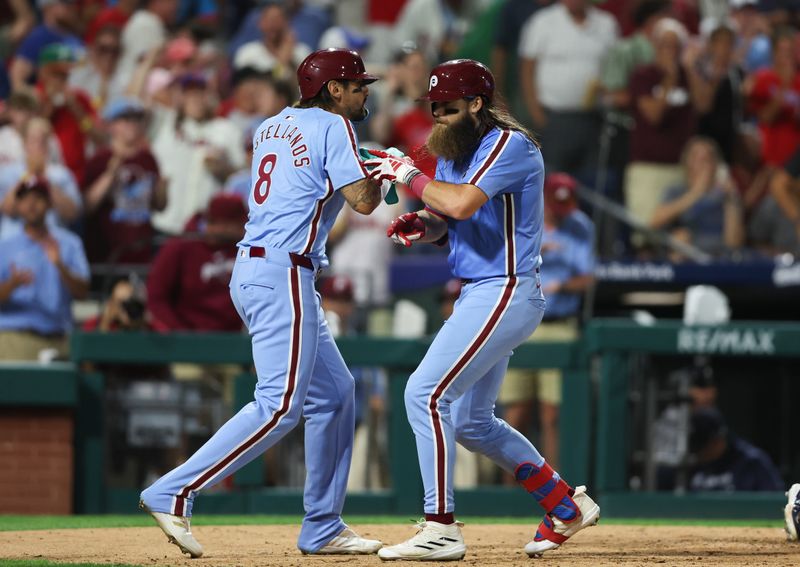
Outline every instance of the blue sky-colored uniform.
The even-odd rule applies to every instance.
[[[48,258],[42,245],[30,238],[26,232],[21,231],[14,235],[0,240],[0,281],[7,281],[11,275],[11,267],[20,270],[29,270],[33,275],[33,281],[14,290],[8,300],[0,305],[0,330],[27,330],[42,334],[63,334],[72,329],[71,296],[56,267]],[[50,236],[58,243],[61,260],[74,276],[88,280],[90,276],[88,262],[80,238],[68,230],[57,227],[49,227]]]
[[[468,163],[460,170],[451,162],[439,159],[436,180],[452,183],[470,183],[483,191],[490,198],[470,219],[461,220],[447,219],[450,248],[449,260],[454,275],[467,280],[452,314],[437,335],[423,360],[410,378],[405,393],[406,410],[416,437],[418,454],[425,490],[425,514],[441,514],[454,512],[453,487],[454,442],[458,442],[470,450],[482,453],[513,474],[520,464],[531,463],[540,467],[545,460],[526,438],[494,415],[494,404],[513,349],[529,337],[541,321],[545,306],[538,273],[543,221],[543,201],[542,190],[544,171],[541,153],[534,143],[520,133],[494,128],[486,134]]]
[[[196,493],[218,482],[267,450],[305,418],[306,481],[304,495],[305,516],[297,545],[302,551],[316,552],[346,527],[341,517],[351,459],[354,428],[354,382],[331,336],[314,287],[315,270],[327,262],[323,251],[328,233],[345,200],[338,190],[366,176],[357,156],[357,140],[350,121],[320,109],[287,109],[262,123],[255,133],[248,221],[230,283],[232,301],[252,336],[253,356],[258,379],[254,401],[243,408],[185,463],[169,473],[141,494],[150,510],[189,517]],[[290,252],[311,259],[314,269],[293,263]],[[266,257],[251,256],[251,248],[265,247]]]
[[[559,227],[551,231],[544,231],[543,243],[547,244],[547,250],[542,252],[543,264],[541,278],[543,290],[554,282],[563,283],[574,277],[593,273],[596,261],[594,250],[594,225],[587,215],[580,210],[576,210],[563,220]],[[547,296],[547,304],[545,319],[556,319],[577,316],[581,303],[581,294],[567,293],[555,293]]]

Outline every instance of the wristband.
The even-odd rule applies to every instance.
[[[421,172],[418,172],[410,179],[407,185],[414,195],[421,199],[422,199],[422,194],[424,190],[427,185],[431,180],[431,178]]]

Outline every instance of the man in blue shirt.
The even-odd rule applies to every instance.
[[[34,81],[41,50],[52,44],[65,44],[77,50],[82,49],[83,43],[73,32],[77,27],[76,19],[78,11],[71,0],[37,0],[37,5],[41,12],[43,22],[32,30],[21,43],[15,54],[9,71],[12,91],[23,90]]]
[[[595,259],[594,250],[594,226],[590,218],[577,208],[577,180],[564,173],[547,174],[544,184],[544,228],[542,240],[542,286],[547,302],[543,321],[529,341],[569,341],[578,338],[578,320],[582,296],[593,283]],[[507,372],[497,400],[504,408],[504,419],[511,426],[524,433],[529,429],[533,412],[534,400],[538,401],[538,409],[541,447],[554,468],[559,461],[559,413],[562,397],[562,377],[559,369],[545,369],[537,371],[512,369]]]
[[[494,415],[495,401],[513,349],[533,333],[546,311],[539,275],[543,226],[542,182],[544,177],[542,155],[532,135],[504,110],[493,104],[494,79],[488,67],[466,58],[443,63],[431,71],[428,95],[435,123],[426,146],[438,158],[435,179],[428,178],[406,158],[383,157],[365,162],[372,178],[403,183],[426,205],[425,210],[404,214],[393,222],[386,234],[407,247],[414,242],[450,242],[449,264],[454,275],[465,282],[453,312],[408,382],[404,398],[409,421],[415,433],[424,489],[425,519],[419,532],[406,542],[378,550],[383,560],[462,560],[467,550],[458,524],[454,518],[453,477],[456,443],[485,455],[511,474],[547,512],[533,540],[524,547],[531,557],[556,548],[581,529],[597,523],[599,508],[582,487],[570,488],[526,438]]]
[[[89,267],[80,239],[69,231],[55,226],[48,226],[45,220],[50,204],[50,192],[46,181],[39,178],[30,178],[21,185],[16,194],[17,209],[24,222],[24,230],[18,234],[0,241],[0,360],[36,360],[42,350],[54,349],[62,356],[66,355],[67,345],[66,335],[72,328],[71,302],[73,298],[84,298],[88,292]]]

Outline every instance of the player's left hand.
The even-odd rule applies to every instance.
[[[394,219],[387,230],[387,234],[392,240],[405,246],[410,247],[414,241],[418,240],[424,236],[426,232],[426,228],[423,221],[416,212],[408,212]]]
[[[385,157],[367,160],[364,162],[364,166],[370,170],[369,177],[379,182],[386,180],[402,183],[407,185],[413,177],[421,173],[410,158],[406,157],[395,157],[385,154]]]

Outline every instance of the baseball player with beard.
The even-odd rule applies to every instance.
[[[434,181],[422,174],[409,159],[386,156],[365,163],[373,179],[404,182],[426,205],[424,210],[401,215],[391,225],[386,234],[406,247],[415,242],[450,242],[449,264],[454,275],[462,279],[463,288],[451,317],[445,322],[416,371],[411,375],[404,395],[407,415],[416,437],[417,450],[425,490],[424,503],[425,518],[417,534],[405,542],[378,550],[382,560],[460,560],[467,552],[459,525],[454,519],[453,470],[456,442],[483,454],[511,473],[545,510],[545,516],[525,550],[530,557],[557,548],[578,531],[599,521],[599,508],[582,487],[572,488],[558,475],[525,437],[494,415],[494,404],[513,349],[531,335],[543,317],[545,302],[538,275],[543,221],[543,165],[541,152],[533,136],[493,102],[494,78],[486,66],[471,60],[455,60],[441,64],[431,71],[428,96],[436,123],[428,141],[428,149],[439,158]]]
[[[253,358],[258,378],[254,400],[223,425],[192,457],[141,493],[141,507],[151,513],[172,544],[194,557],[202,556],[202,548],[191,533],[190,520],[194,499],[200,491],[214,485],[266,451],[305,418],[306,481],[304,495],[305,514],[297,547],[306,554],[370,554],[380,549],[381,542],[362,538],[349,529],[341,518],[352,453],[354,426],[354,382],[329,332],[313,283],[318,270],[327,264],[325,245],[330,228],[345,202],[360,214],[370,214],[382,200],[379,184],[369,178],[359,159],[357,141],[351,121],[365,119],[368,85],[377,79],[366,73],[361,58],[353,51],[330,49],[311,53],[297,70],[301,102],[264,121],[254,134],[249,216],[244,237],[240,244],[230,283],[232,301],[252,337]]]

